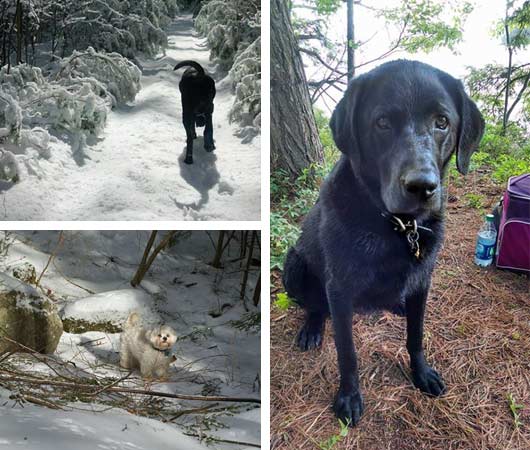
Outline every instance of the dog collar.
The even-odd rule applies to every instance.
[[[404,234],[412,254],[414,255],[417,260],[421,259],[421,252],[419,242],[419,229],[432,233],[432,229],[418,225],[416,219],[410,219],[405,221],[394,215],[382,212],[381,215],[385,218],[389,220],[394,226],[394,230]]]
[[[158,352],[163,354],[164,356],[168,357],[170,356],[170,352],[169,349],[163,350],[158,349],[154,347],[151,347]]]

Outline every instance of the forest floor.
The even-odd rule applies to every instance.
[[[154,59],[139,59],[142,66],[142,88],[133,103],[115,109],[109,113],[107,125],[102,136],[85,151],[86,157],[81,159],[72,155],[70,146],[62,142],[53,143],[51,159],[38,161],[38,175],[28,176],[2,193],[0,201],[0,218],[7,220],[260,220],[260,137],[237,137],[238,125],[229,123],[228,117],[234,98],[228,77],[209,62],[209,50],[204,39],[194,29],[191,15],[177,16],[167,30],[169,45],[164,54]],[[178,86],[183,70],[174,73],[173,68],[177,62],[189,59],[197,61],[215,78],[217,87],[214,116],[214,136],[216,150],[210,154],[203,149],[202,129],[198,129],[199,136],[194,145],[194,165],[184,164],[186,136],[182,123],[181,101]]]
[[[51,231],[0,232],[0,296],[8,290],[5,285],[36,286],[35,278],[43,274],[36,289],[56,304],[66,329],[54,353],[49,355],[22,352],[0,356],[0,448],[40,450],[162,450],[248,449],[260,446],[260,404],[249,400],[260,398],[260,327],[246,327],[248,318],[259,314],[260,309],[249,300],[244,305],[239,296],[242,274],[239,241],[234,238],[223,254],[223,268],[217,269],[209,264],[214,254],[214,247],[205,231],[197,231],[181,237],[172,247],[159,254],[140,285],[134,290],[130,284],[150,234],[145,231],[64,231],[62,244],[58,245],[59,232]],[[136,370],[131,372],[119,366],[120,332],[108,324],[121,326],[132,309],[140,313],[143,325],[166,323],[176,331],[178,339],[171,353],[177,358],[170,366],[168,380],[144,380]],[[160,397],[157,393],[165,394],[248,399],[234,402]],[[246,294],[251,299],[259,271],[257,266],[252,266]],[[15,278],[15,269],[31,275],[27,268],[33,266],[32,282],[24,284]],[[100,331],[87,331],[88,324],[99,324]],[[131,393],[131,388],[145,393]]]
[[[521,450],[530,448],[530,282],[527,276],[491,268],[481,269],[473,263],[476,236],[484,211],[489,212],[504,190],[493,184],[488,173],[474,172],[464,179],[453,180],[448,193],[457,199],[448,205],[445,243],[437,262],[428,303],[425,330],[426,357],[443,376],[449,391],[441,398],[428,398],[413,387],[409,378],[408,355],[405,346],[405,319],[385,312],[370,316],[354,316],[354,339],[359,358],[360,380],[365,402],[364,414],[358,426],[340,439],[340,427],[330,407],[339,383],[332,329],[328,322],[322,349],[302,354],[294,345],[296,335],[302,323],[303,313],[298,307],[283,311],[273,306],[271,312],[271,450],[289,449],[436,450]],[[272,271],[272,304],[276,293],[283,292],[279,271]],[[472,199],[481,199],[484,210],[471,208]],[[510,403],[519,416],[514,419]]]

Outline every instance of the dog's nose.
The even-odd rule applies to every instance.
[[[432,197],[438,188],[438,178],[434,172],[430,171],[413,171],[406,174],[404,178],[402,179],[404,187],[407,193],[418,197],[423,200],[426,200]]]
[[[167,341],[167,337],[165,335],[163,338],[163,341]]]

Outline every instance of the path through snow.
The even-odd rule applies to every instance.
[[[238,125],[228,123],[228,115],[233,99],[228,78],[220,80],[215,68],[209,61],[209,51],[205,42],[193,28],[193,21],[190,15],[177,16],[168,30],[169,45],[165,55],[158,58],[139,60],[143,67],[142,88],[132,104],[113,110],[109,115],[105,131],[100,140],[86,151],[87,157],[81,164],[76,163],[69,146],[61,142],[53,143],[51,159],[32,162],[38,175],[29,176],[0,194],[0,216],[7,220],[260,220],[260,144],[258,135],[250,144],[245,144],[235,134]],[[188,59],[196,60],[213,75],[217,84],[214,118],[214,136],[217,148],[212,154],[203,150],[202,129],[198,129],[199,138],[194,143],[194,165],[184,165],[185,133],[181,121],[182,114],[178,84],[183,71],[174,72],[173,67],[179,61]]]

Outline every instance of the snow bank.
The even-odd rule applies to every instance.
[[[136,289],[122,289],[104,292],[76,300],[67,304],[60,315],[63,320],[80,320],[92,323],[105,322],[109,322],[121,328],[129,315],[132,311],[136,311],[141,315],[143,324],[152,324],[160,322],[160,317],[153,311],[153,298],[142,290]]]
[[[82,50],[88,47],[92,47],[99,51],[116,52],[133,59],[138,51],[148,56],[154,56],[161,50],[167,47],[167,38],[162,28],[168,25],[177,12],[177,0],[153,0],[132,2],[125,0],[115,0],[104,2],[100,0],[90,0],[85,3],[84,7],[68,15],[65,20],[69,40],[67,44],[71,50]]]
[[[98,53],[90,46],[85,52],[74,51],[71,56],[62,60],[54,76],[61,84],[69,86],[85,82],[91,84],[94,91],[109,97],[112,102],[112,106],[134,100],[141,87],[140,83],[141,71],[137,66],[117,53]]]
[[[195,21],[195,27],[207,37],[208,44],[211,49],[211,56],[223,69],[228,70],[236,97],[230,112],[230,120],[239,122],[244,126],[252,126],[259,130],[260,126],[261,59],[260,50],[261,14],[258,1],[240,2],[233,0],[213,0],[203,5]]]
[[[133,100],[141,88],[140,83],[141,72],[138,67],[117,53],[98,53],[92,47],[83,52],[74,52],[70,57],[62,59],[48,77],[44,77],[41,69],[24,64],[12,67],[8,73],[7,67],[0,68],[0,81],[2,88],[0,95],[0,144],[5,144],[0,157],[0,179],[16,182],[22,178],[21,165],[25,166],[33,173],[39,170],[30,160],[50,157],[50,132],[64,140],[70,140],[73,155],[83,154],[87,139],[100,135],[104,128],[108,113],[113,106]]]
[[[231,121],[236,121],[248,126],[252,125],[260,130],[261,123],[260,119],[261,107],[260,95],[261,91],[261,56],[260,52],[261,46],[261,39],[259,38],[238,54],[229,73],[230,78],[232,81],[236,97],[232,106],[229,117]]]

